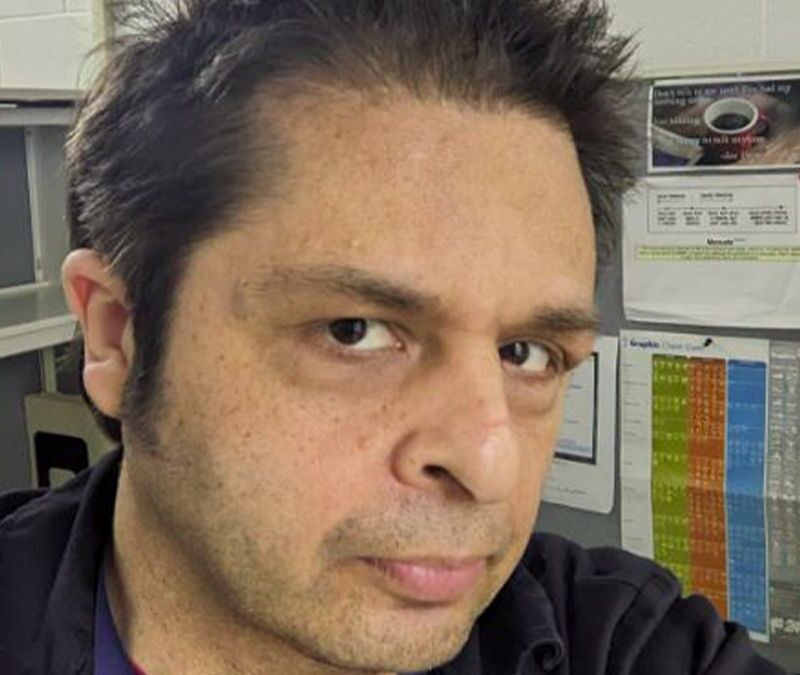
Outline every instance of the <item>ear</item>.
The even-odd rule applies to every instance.
[[[90,249],[81,249],[69,253],[62,266],[62,284],[68,305],[80,324],[84,340],[84,367],[82,375],[85,389],[98,409],[107,416],[118,419],[123,390],[134,356],[134,346],[132,318],[124,285],[112,272],[100,254]]]

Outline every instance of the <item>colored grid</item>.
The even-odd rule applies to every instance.
[[[764,450],[766,431],[766,363],[665,355],[652,356],[652,499],[654,558],[674,571],[688,592],[702,593],[714,603],[721,615],[741,623],[755,632],[766,633],[766,544],[764,510]]]
[[[728,615],[727,588],[727,565],[724,486],[725,476],[726,363],[722,359],[690,359],[689,366],[689,479],[688,485],[691,573],[691,591],[708,597],[723,617]]]
[[[766,542],[764,505],[766,414],[766,363],[731,360],[728,364],[727,446],[726,485],[729,603],[729,617],[756,632],[767,633],[766,562]]]
[[[654,355],[652,365],[652,496],[654,551],[655,559],[670,568],[677,576],[685,588],[691,588],[690,573],[691,561],[689,547],[690,538],[687,485],[689,472],[688,430],[689,363],[687,358],[678,356]]]

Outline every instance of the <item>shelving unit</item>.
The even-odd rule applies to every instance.
[[[59,389],[56,365],[56,347],[71,341],[77,324],[69,311],[61,288],[60,267],[69,249],[64,162],[64,146],[67,130],[73,118],[76,92],[0,89],[0,163],[0,329],[0,406],[4,412],[0,420],[0,489],[21,487],[31,482],[28,423],[22,401],[29,396],[56,396]]]
[[[73,109],[67,105],[62,106],[44,107],[27,106],[8,102],[3,95],[3,90],[0,90],[0,121],[0,127],[39,127],[46,126],[65,127],[72,121]]]
[[[74,334],[76,322],[69,312],[60,285],[46,283],[44,284],[32,284],[31,288],[15,289],[11,292],[0,292],[0,359],[27,352],[49,348],[69,341]]]
[[[31,233],[33,277],[19,285],[0,288],[0,359],[19,354],[49,348],[69,340],[74,333],[75,323],[67,308],[60,285],[60,265],[69,248],[65,209],[66,191],[63,168],[65,133],[74,113],[74,101],[65,97],[65,92],[30,91],[0,89],[0,128],[24,131],[26,194],[19,194],[19,200],[27,202]],[[0,206],[0,225],[4,215]],[[30,255],[21,250],[20,255]]]

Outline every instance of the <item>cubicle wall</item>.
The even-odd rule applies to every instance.
[[[749,330],[741,329],[732,330],[715,326],[689,326],[632,322],[625,320],[622,302],[622,285],[623,271],[621,251],[617,251],[612,263],[605,271],[601,278],[598,291],[598,303],[600,308],[603,334],[618,335],[620,331],[626,329],[697,333],[710,333],[715,335],[777,339],[800,342],[800,331]],[[542,503],[536,530],[556,532],[588,546],[620,546],[622,542],[621,532],[620,491],[619,469],[620,465],[620,422],[618,409],[617,422],[615,500],[613,511],[608,515],[588,512],[546,503]],[[644,82],[638,92],[635,112],[640,144],[642,148],[639,174],[643,176],[647,173],[646,156],[646,134],[648,94],[650,82]],[[759,645],[759,649],[770,658],[778,662],[792,672],[800,673],[800,648],[778,647],[771,645]]]
[[[35,280],[33,245],[24,128],[0,128],[0,289],[31,283]],[[30,481],[29,464],[25,450],[27,445],[21,396],[41,390],[38,353],[29,353],[0,360],[0,461],[0,491],[6,488],[28,485]]]
[[[70,103],[40,105],[6,101],[0,96],[0,192],[0,412],[0,490],[30,486],[32,482],[23,404],[24,396],[40,392],[55,380],[55,354],[50,348],[70,335],[71,325],[59,287],[60,266],[68,246],[68,231],[66,225],[66,200],[63,170],[65,133],[71,116]]]

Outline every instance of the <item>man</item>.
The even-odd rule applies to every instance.
[[[754,653],[742,628],[724,625],[702,598],[682,600],[673,576],[650,563],[613,550],[586,552],[556,537],[530,537],[553,448],[569,373],[593,349],[596,250],[608,248],[613,200],[630,184],[617,73],[625,60],[627,42],[605,36],[606,14],[588,2],[532,0],[194,0],[127,39],[88,98],[69,143],[68,166],[75,249],[64,263],[64,290],[83,331],[82,381],[88,400],[123,448],[61,490],[6,496],[0,530],[0,669],[3,673],[318,674],[423,672],[498,675],[520,673],[779,673]]]

